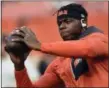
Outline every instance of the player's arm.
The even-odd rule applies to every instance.
[[[39,78],[40,79],[35,82],[33,84],[28,76],[26,69],[26,68],[20,71],[15,71],[15,75],[17,87],[26,87],[33,88],[31,87],[40,88],[44,87],[47,88],[63,88],[64,86],[64,85],[61,79],[56,75],[55,70],[53,64],[50,64],[46,70],[44,74],[45,75],[43,75]]]
[[[103,34],[99,33],[95,33],[93,34],[92,34],[87,37],[80,40],[64,41],[57,42],[51,43],[44,43],[41,45],[41,49],[42,51],[47,53],[54,54],[62,56],[73,57],[71,56],[76,57],[93,57],[91,58],[98,56],[107,56],[108,54],[108,41],[107,36],[106,38]]]
[[[79,40],[65,41],[56,42],[52,43],[40,43],[37,38],[36,38],[34,33],[32,31],[25,27],[24,27],[20,30],[24,32],[25,32],[26,35],[29,34],[27,35],[29,36],[24,36],[24,38],[18,39],[17,38],[12,41],[21,41],[25,43],[30,49],[38,50],[42,51],[46,53],[53,54],[66,57],[83,57],[87,58],[88,57],[92,58],[98,56],[108,56],[108,39],[104,34],[100,33],[95,33],[91,34],[86,37]],[[18,32],[17,34],[19,34]]]
[[[35,85],[33,84],[28,76],[25,66],[25,64],[24,64],[27,58],[27,57],[31,51],[31,49],[27,49],[25,52],[20,50],[21,51],[18,51],[18,47],[22,48],[21,47],[22,45],[21,41],[19,40],[24,40],[25,38],[25,42],[27,40],[28,43],[32,45],[34,44],[34,40],[35,38],[33,37],[36,36],[32,33],[31,32],[28,28],[27,30],[26,27],[22,27],[19,29],[18,28],[15,30],[13,30],[11,34],[10,34],[5,47],[7,53],[9,54],[10,58],[14,65],[15,69],[15,75],[17,87],[26,87],[30,88],[34,87],[37,88],[42,86],[43,87],[50,87],[55,85],[56,84],[60,83],[60,79],[59,78],[56,74],[53,69],[54,69],[54,66],[52,65],[50,65],[48,71],[46,71],[46,73],[40,78],[38,82],[35,83]],[[16,52],[17,50],[17,54],[14,52],[10,51],[10,47],[11,49],[13,48]],[[20,30],[24,30],[26,32],[24,33],[21,31]],[[17,46],[17,44],[21,43],[19,44],[21,44],[20,46]],[[26,47],[22,47],[23,51],[25,48]],[[31,38],[31,37],[33,34],[34,36]],[[29,41],[28,41],[27,39],[29,39]],[[17,37],[12,37],[15,36]],[[12,41],[15,40],[17,41]],[[29,38],[28,37],[29,35]]]

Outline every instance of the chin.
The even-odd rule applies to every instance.
[[[77,40],[79,38],[73,37],[63,37],[64,42],[65,41],[72,40]]]
[[[64,42],[65,41],[72,40],[72,38],[70,37],[63,37]]]

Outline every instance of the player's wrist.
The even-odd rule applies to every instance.
[[[34,49],[34,50],[41,51],[41,43],[37,43],[37,44]]]
[[[16,71],[19,71],[24,69],[25,67],[24,63],[20,64],[14,64],[14,67]]]

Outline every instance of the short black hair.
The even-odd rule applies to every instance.
[[[65,6],[63,6],[58,10],[58,14],[60,11],[67,10],[69,12],[67,13],[74,15],[75,14],[76,18],[78,14],[79,19],[81,16],[82,13],[84,15],[84,19],[85,17],[87,20],[88,14],[86,10],[82,5],[76,3],[72,3]],[[79,16],[80,16],[80,17],[79,17]]]

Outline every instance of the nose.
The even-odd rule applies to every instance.
[[[63,21],[59,27],[60,30],[66,29],[66,25]]]

